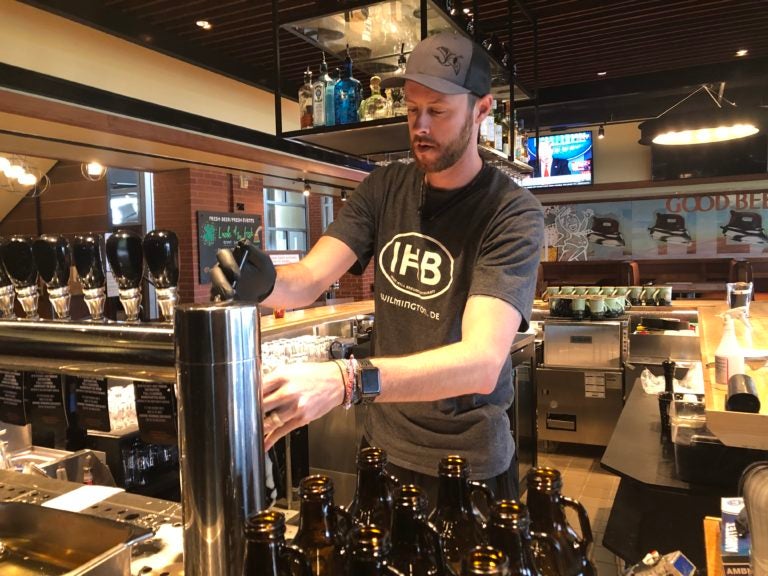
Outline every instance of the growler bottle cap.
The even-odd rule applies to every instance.
[[[491,509],[491,524],[506,527],[527,531],[530,526],[530,519],[528,509],[526,505],[515,500],[509,499],[502,499],[494,503]]]
[[[379,448],[373,447],[364,447],[359,451],[357,458],[357,465],[361,468],[382,467],[387,464],[387,456],[385,451]]]
[[[428,509],[428,498],[425,492],[419,487],[413,484],[408,484],[400,487],[397,492],[394,503],[395,508],[409,509],[418,512],[426,513]]]
[[[529,487],[541,490],[551,490],[560,491],[562,487],[562,478],[560,472],[556,469],[549,467],[538,467],[531,470],[528,476],[527,483]]]
[[[439,476],[461,478],[468,478],[470,473],[470,466],[466,459],[457,455],[450,455],[441,459],[439,466]]]
[[[334,489],[332,480],[328,477],[323,475],[311,475],[302,479],[299,486],[299,496],[303,499],[315,499],[325,497],[332,497]]]
[[[273,542],[283,540],[285,532],[285,516],[280,512],[272,510],[266,510],[258,513],[252,516],[246,521],[245,530],[245,536],[249,539],[264,542]]]
[[[378,559],[383,558],[388,555],[390,548],[389,540],[381,529],[373,525],[362,525],[356,527],[352,532],[350,538],[350,549],[352,558],[365,559]]]
[[[505,576],[509,574],[509,561],[505,553],[491,546],[475,546],[462,560],[462,576],[469,576],[492,575]]]

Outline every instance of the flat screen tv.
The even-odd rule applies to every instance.
[[[582,185],[589,185],[593,183],[593,160],[592,131],[581,131],[572,133],[547,135],[539,137],[539,146],[542,152],[539,159],[536,137],[528,137],[527,142],[529,164],[534,168],[534,172],[522,180],[522,185],[529,188]]]

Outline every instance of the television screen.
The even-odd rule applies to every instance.
[[[523,179],[522,185],[529,188],[577,185],[590,185],[593,181],[592,131],[582,131],[573,133],[545,135],[539,138],[541,154],[537,153],[537,143],[535,137],[528,137],[527,142],[529,160],[528,164],[534,168],[534,172]]]

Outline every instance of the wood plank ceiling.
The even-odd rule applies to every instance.
[[[558,114],[574,123],[633,117],[645,117],[659,113],[700,83],[727,81],[726,96],[758,105],[768,105],[768,0],[464,0],[463,7],[476,10],[477,27],[483,35],[495,32],[502,41],[508,41],[508,16],[512,19],[514,58],[519,78],[528,86],[538,85],[544,123],[557,124]],[[44,0],[27,2],[252,83],[270,88],[274,85],[275,51],[273,46],[271,1],[227,0],[72,0],[67,3]],[[316,71],[322,55],[318,48],[283,30],[280,34],[281,91],[293,97],[308,63]],[[301,19],[320,5],[337,10],[351,2],[342,0],[276,0],[281,22]],[[538,78],[534,66],[534,30],[522,10],[536,17],[538,29]],[[645,106],[628,107],[628,98],[642,99]],[[213,27],[205,31],[194,23],[206,19]],[[749,50],[747,57],[734,56],[739,49]],[[339,60],[329,54],[329,65],[335,66]]]

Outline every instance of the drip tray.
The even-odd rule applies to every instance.
[[[152,531],[132,525],[75,513],[18,502],[0,502],[0,574],[31,575],[102,576],[130,576],[130,545],[150,537]]]

